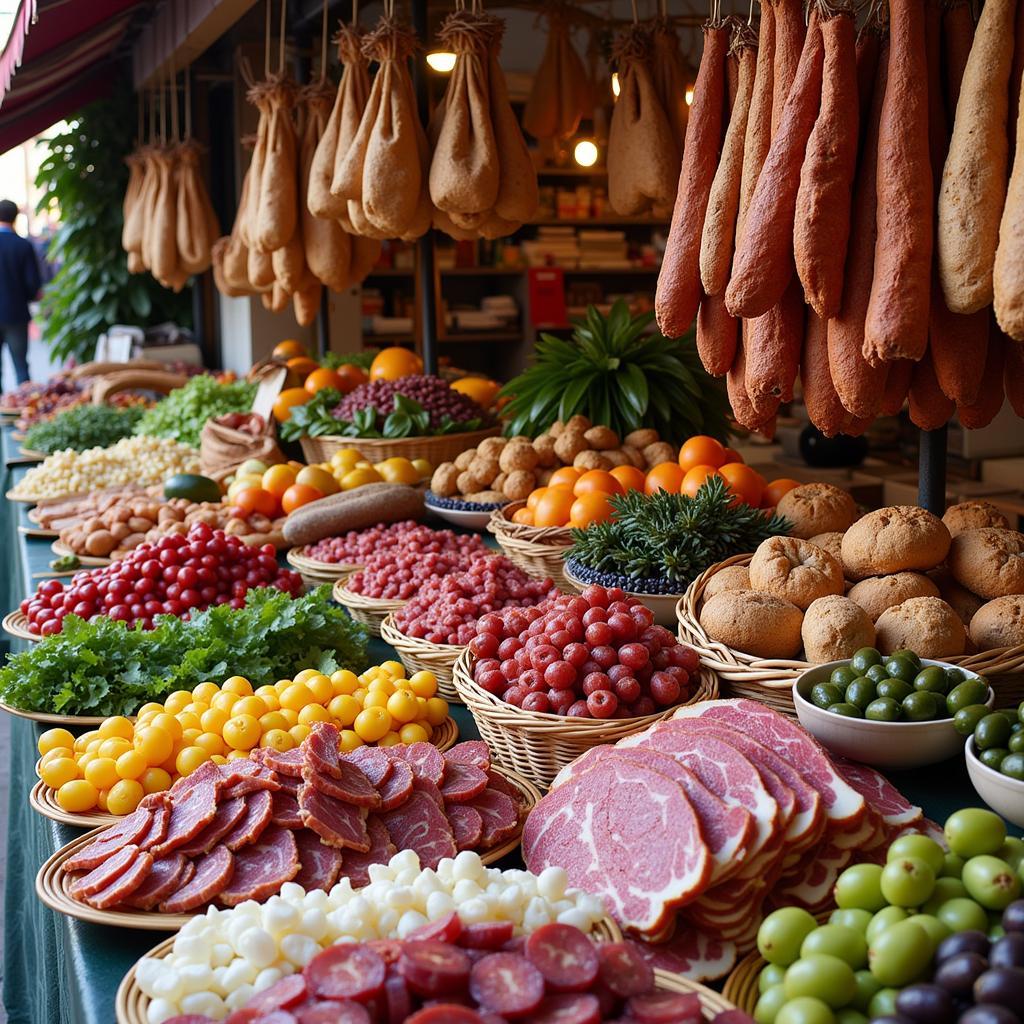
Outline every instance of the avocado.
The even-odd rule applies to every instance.
[[[166,498],[184,498],[194,502],[217,502],[222,500],[222,493],[219,484],[211,478],[197,474],[182,474],[171,475],[164,483],[164,494]]]

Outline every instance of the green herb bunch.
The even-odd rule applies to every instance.
[[[610,498],[617,520],[571,531],[574,543],[567,557],[594,570],[618,574],[637,579],[661,579],[682,590],[710,565],[736,554],[753,551],[761,541],[771,536],[788,534],[793,526],[787,519],[734,501],[723,480],[711,477],[693,497],[661,490],[649,496],[635,490]]]
[[[218,681],[237,673],[257,686],[290,677],[307,667],[329,674],[342,666],[360,672],[366,665],[367,633],[331,600],[330,587],[324,586],[296,600],[272,587],[249,590],[244,608],[236,610],[227,605],[214,606],[185,621],[175,616],[157,616],[154,630],[129,629],[124,623],[100,616],[92,623],[70,614],[64,619],[62,631],[42,639],[25,651],[10,656],[0,672],[0,698],[22,710],[77,715],[132,715],[143,704],[178,689],[190,690],[204,680]]]
[[[198,449],[202,429],[208,419],[235,412],[250,411],[257,386],[244,380],[221,384],[211,375],[203,374],[192,377],[183,387],[172,390],[167,397],[145,413],[137,425],[134,433],[169,438]]]
[[[132,435],[145,410],[140,405],[121,408],[104,405],[82,404],[58,413],[54,418],[42,421],[31,427],[26,433],[23,445],[26,449],[48,454],[67,449],[81,451],[93,447],[108,447],[125,437]]]

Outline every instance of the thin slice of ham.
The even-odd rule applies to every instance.
[[[125,846],[135,843],[145,835],[152,823],[153,810],[140,806],[136,811],[102,831],[93,842],[85,846],[64,862],[63,867],[64,872],[75,872],[83,870],[90,870],[98,866]]]
[[[133,859],[126,869],[101,890],[84,898],[86,902],[97,909],[109,909],[119,905],[140,888],[151,871],[154,861],[150,853],[137,850]]]
[[[191,858],[210,852],[234,827],[246,812],[246,801],[244,797],[237,797],[230,799],[224,799],[219,805],[212,821],[196,836],[191,840],[177,848],[179,852]]]
[[[339,779],[342,777],[339,765],[339,748],[340,734],[337,726],[328,722],[314,722],[311,728],[310,734],[302,745],[305,762],[304,769]]]
[[[365,774],[373,786],[379,788],[385,781],[391,772],[394,759],[388,756],[385,748],[364,745],[352,751],[342,754],[340,760],[354,764]]]
[[[317,889],[328,891],[335,883],[341,872],[343,864],[343,855],[339,850],[323,843],[317,834],[308,829],[300,828],[294,832],[300,866],[299,871],[292,880],[308,892]]]
[[[193,862],[180,853],[175,852],[154,862],[152,867],[143,884],[124,901],[127,905],[139,910],[152,910],[164,899],[186,885],[193,875],[195,870]]]
[[[321,792],[348,803],[373,809],[381,807],[381,796],[365,773],[358,766],[343,760],[336,765],[334,774],[329,775],[308,767],[304,769],[303,780]]]
[[[295,877],[300,869],[298,851],[293,831],[272,826],[267,828],[256,842],[247,846],[235,855],[235,863],[231,881],[218,892],[217,900],[222,905],[230,908],[250,899],[261,902],[279,891],[281,886]]]
[[[369,851],[361,852],[345,850],[342,856],[342,873],[351,883],[357,889],[370,883],[369,869],[371,865],[387,863],[397,850],[382,819],[377,814],[370,814],[366,822],[370,845]]]
[[[135,860],[140,848],[133,844],[125,846],[112,856],[86,874],[74,881],[70,888],[70,895],[76,899],[84,899],[104,889],[129,867]]]
[[[232,853],[222,844],[195,862],[195,873],[189,882],[163,901],[160,905],[160,912],[167,914],[189,912],[207,904],[229,883],[234,869],[234,858]]]
[[[172,795],[172,813],[166,836],[161,843],[152,848],[152,852],[155,857],[161,857],[183,846],[198,835],[215,817],[218,809],[217,786],[213,780],[206,780],[185,791],[184,795]]]
[[[445,812],[451,826],[457,850],[477,849],[483,833],[483,820],[481,814],[474,808],[465,804],[453,804],[446,807]]]
[[[401,850],[410,849],[418,854],[422,867],[435,869],[443,857],[453,857],[457,851],[452,830],[447,818],[439,804],[422,790],[415,790],[402,805],[393,810],[382,813],[381,817],[395,847]]]
[[[234,852],[257,840],[271,821],[273,794],[268,791],[257,791],[242,799],[246,801],[245,813],[223,838],[222,843],[230,851]]]
[[[323,794],[306,783],[299,791],[298,803],[303,824],[318,834],[325,843],[332,846],[364,852],[370,849],[370,839],[367,833],[366,822],[367,810]]]

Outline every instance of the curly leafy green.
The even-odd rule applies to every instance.
[[[193,376],[183,387],[172,390],[167,397],[145,413],[137,425],[135,433],[173,439],[198,449],[202,429],[208,419],[234,412],[245,412],[251,409],[257,386],[244,380],[221,384],[208,374]]]
[[[23,445],[28,450],[48,454],[67,449],[81,451],[93,447],[108,447],[125,437],[132,435],[145,409],[139,406],[120,408],[104,405],[85,404],[73,407],[57,414],[53,419],[41,421],[30,428],[26,433]]]

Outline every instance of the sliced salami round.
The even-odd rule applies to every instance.
[[[381,799],[381,810],[388,811],[397,808],[406,802],[413,791],[414,776],[411,766],[403,760],[395,758],[390,761],[391,769],[385,780],[377,786]]]
[[[170,822],[172,807],[170,795],[165,792],[149,794],[144,800],[146,807],[153,812],[149,827],[137,842],[139,849],[145,851],[151,850],[164,840],[167,834]]]
[[[246,1005],[246,1009],[256,1009],[261,1013],[268,1013],[273,1010],[288,1009],[297,1004],[305,998],[307,990],[306,980],[302,973],[296,973],[282,978],[272,985],[253,996]]]
[[[456,849],[452,829],[442,809],[425,793],[416,790],[401,807],[385,813],[381,816],[393,843],[398,850],[410,849],[416,852],[423,867],[434,869],[444,857],[455,857]]]
[[[589,993],[572,994],[572,993],[550,995],[545,998],[535,1012],[531,1014],[531,1024],[598,1024],[601,1020],[601,1007],[598,997]]]
[[[70,888],[70,893],[73,898],[83,900],[95,893],[99,892],[127,870],[134,861],[140,849],[134,845],[126,845],[103,863],[75,881]]]
[[[273,826],[265,830],[257,842],[247,846],[235,855],[235,868],[230,882],[218,893],[218,900],[224,907],[232,907],[251,899],[261,902],[280,890],[281,885],[295,877],[299,870],[298,852],[293,831]]]
[[[600,979],[614,994],[622,998],[626,998],[648,992],[654,988],[654,973],[652,968],[644,958],[635,944],[630,941],[610,943],[602,943],[597,946]]]
[[[164,1024],[212,1024],[212,1018],[209,1018],[204,1015],[187,1014],[173,1017],[166,1020]]]
[[[411,941],[438,941],[446,943],[456,943],[464,929],[461,920],[456,911],[451,911],[441,917],[414,930],[408,937]]]
[[[405,1024],[484,1024],[485,1018],[472,1009],[458,1004],[450,1003],[438,1003],[428,1007],[425,1007],[406,1019]]]
[[[386,973],[386,966],[380,955],[366,946],[343,943],[329,947],[313,958],[305,968],[307,982],[314,995],[329,999],[345,999],[365,1001],[380,993],[384,984]]]
[[[293,1008],[292,1012],[298,1024],[372,1024],[372,1019],[367,1009],[360,1004],[349,1000],[339,1001],[324,1001],[320,1000]]]
[[[222,800],[212,821],[194,838],[177,849],[187,857],[196,857],[209,852],[230,832],[246,812],[246,799],[241,797]]]
[[[526,945],[526,956],[542,975],[546,983],[557,992],[576,992],[585,990],[591,986],[597,977],[599,966],[598,954],[592,941],[577,928],[557,923],[550,923],[539,928],[528,937]]]
[[[299,809],[298,801],[295,795],[284,791],[279,791],[272,794],[272,807],[271,820],[274,825],[290,829],[298,829],[302,827],[302,819]]]
[[[386,979],[384,997],[387,1016],[387,1024],[403,1024],[412,1012],[412,1000],[404,977],[397,973],[390,973]]]
[[[501,952],[488,955],[474,964],[470,978],[470,993],[479,1005],[485,1009],[506,1017],[515,1018],[526,1016],[536,1010],[544,996],[544,977],[530,961],[518,954]]]
[[[487,788],[488,779],[485,771],[475,766],[446,760],[445,765],[444,779],[440,788],[441,794],[446,802],[455,803],[463,803],[482,793]]]
[[[215,818],[218,808],[217,794],[218,790],[217,784],[212,780],[207,780],[192,787],[182,796],[174,796],[171,815],[165,838],[151,849],[155,857],[163,856],[183,846],[198,835]]]
[[[459,945],[471,949],[496,951],[502,949],[506,942],[513,937],[514,927],[511,921],[497,921],[463,924],[461,933],[458,938]]]
[[[296,1018],[293,1014],[286,1010],[273,1010],[254,1019],[253,1024],[297,1024]]]
[[[462,804],[451,804],[446,807],[445,812],[451,826],[456,845],[457,851],[476,849],[480,843],[484,826],[483,819],[478,811],[473,807]]]
[[[464,992],[470,977],[471,963],[464,951],[442,942],[432,941],[406,942],[397,967],[411,990],[424,997],[443,997]]]
[[[519,827],[519,808],[509,797],[495,789],[489,787],[466,804],[480,813],[483,825],[480,844],[483,849],[490,849],[515,835]]]
[[[446,766],[450,763],[454,762],[479,768],[486,772],[490,765],[490,752],[486,743],[478,740],[460,742],[444,753],[444,759]]]
[[[630,998],[627,1003],[627,1010],[630,1016],[641,1024],[701,1024],[702,1014],[699,997],[696,993],[676,993],[664,991],[657,991]]]
[[[195,870],[193,864],[183,854],[176,852],[155,862],[142,885],[125,901],[127,905],[144,910],[151,910],[172,893],[187,884]]]

